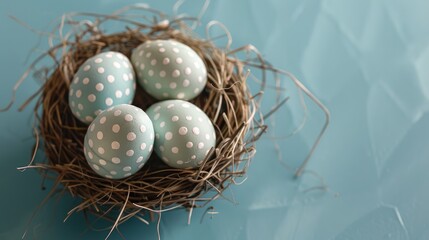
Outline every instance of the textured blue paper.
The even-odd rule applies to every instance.
[[[225,194],[238,203],[219,200],[210,204],[218,214],[206,214],[200,224],[205,208],[194,210],[192,224],[187,226],[187,213],[182,210],[163,214],[161,222],[161,239],[371,239],[429,239],[429,191],[429,150],[428,146],[429,126],[429,39],[428,16],[429,2],[421,0],[405,1],[393,0],[363,1],[337,0],[297,0],[237,1],[219,0],[212,3],[204,18],[203,23],[214,19],[223,22],[233,34],[233,46],[237,47],[250,43],[256,46],[273,65],[294,72],[332,111],[332,123],[310,163],[305,174],[298,180],[292,179],[292,171],[284,166],[296,167],[305,156],[323,122],[323,114],[310,103],[308,124],[298,135],[273,142],[270,136],[275,133],[282,135],[298,124],[302,114],[295,96],[275,117],[274,127],[258,145],[258,152],[250,168],[247,181],[228,190]],[[35,171],[17,172],[16,167],[25,165],[30,156],[33,143],[31,124],[31,106],[19,114],[16,104],[10,112],[0,113],[0,180],[0,239],[19,239],[26,228],[32,214],[48,192],[40,190],[41,178]],[[17,24],[7,16],[12,15],[40,30],[51,30],[50,23],[65,12],[78,11],[109,13],[123,6],[138,1],[60,1],[48,0],[32,1],[17,0],[13,1],[0,1],[0,102],[2,106],[9,100],[14,82],[28,66],[27,57],[30,51],[41,52],[46,48],[45,39],[37,48],[38,36]],[[62,222],[67,212],[79,202],[66,196],[61,199],[52,199],[36,216],[28,229],[27,239],[103,239],[108,231],[97,232],[87,229],[82,214],[73,215],[66,223]],[[156,224],[147,225],[132,220],[119,228],[127,239],[157,239]],[[39,83],[29,78],[18,91],[17,103],[21,103],[39,87]],[[150,1],[150,5],[169,12],[174,1]],[[201,5],[188,3],[181,9],[195,15]],[[265,106],[273,102],[272,94],[267,94]],[[323,180],[328,188],[324,191],[318,189]],[[115,232],[111,239],[121,239]],[[277,161],[280,154],[284,162]]]

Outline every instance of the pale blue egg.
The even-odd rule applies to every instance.
[[[91,57],[82,64],[75,75],[69,90],[69,105],[73,115],[81,121],[87,124],[91,123],[94,118],[102,111],[112,106],[125,103],[130,104],[134,98],[136,84],[135,81],[135,74],[129,59],[121,53],[115,52],[104,52]]]
[[[139,84],[145,89],[147,93],[160,100],[169,99],[178,99],[189,100],[194,98],[200,94],[205,87],[207,80],[207,71],[204,62],[196,52],[188,46],[174,40],[156,40],[152,41],[147,41],[136,48],[132,53],[131,60],[136,71]]]
[[[199,108],[193,104],[182,100],[167,100],[153,104],[146,112],[153,122],[155,132],[155,153],[168,165],[175,168],[194,168],[200,166],[211,148],[215,147],[216,141],[216,136],[214,127],[208,116]]]
[[[107,178],[118,179],[130,176],[141,169],[152,153],[154,141],[154,130],[152,122],[146,113],[141,109],[131,105],[125,104],[121,104],[110,108],[100,113],[91,124],[87,131],[84,142],[84,153],[90,167],[98,174]]]

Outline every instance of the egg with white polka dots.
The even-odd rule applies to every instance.
[[[132,175],[142,168],[151,155],[154,145],[154,130],[152,122],[146,113],[141,109],[131,105],[125,104],[121,104],[110,108],[100,113],[94,120],[88,128],[84,141],[84,151],[85,157],[89,165],[95,172],[101,176],[112,179],[121,179]]]
[[[155,131],[155,153],[168,165],[175,168],[194,168],[199,166],[204,160],[210,149],[215,146],[216,140],[216,136],[213,124],[207,115],[199,108],[191,103],[181,100],[167,100],[153,104],[146,112],[153,122]]]
[[[131,104],[135,93],[135,87],[136,83],[134,70],[128,58],[121,53],[110,51],[98,54],[86,60],[80,67],[76,73],[70,85],[69,94],[69,105],[73,115],[81,121],[87,124],[91,123],[96,116],[102,111],[112,106],[120,104]]]
[[[207,82],[207,71],[204,62],[196,52],[188,46],[174,40],[156,40],[145,42],[136,48],[132,53],[131,60],[134,66],[139,84],[145,89],[147,93],[160,100],[171,99],[178,99],[189,100],[194,98],[202,92]]]

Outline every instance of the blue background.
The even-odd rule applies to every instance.
[[[252,42],[272,64],[295,74],[327,105],[332,114],[332,122],[304,175],[298,180],[292,179],[293,171],[305,156],[323,122],[323,114],[309,102],[308,122],[303,130],[292,137],[284,138],[303,116],[294,88],[285,80],[291,100],[269,122],[271,130],[258,144],[258,152],[251,165],[247,179],[242,185],[233,187],[225,193],[234,203],[221,199],[210,204],[218,214],[208,214],[201,220],[206,208],[194,210],[191,226],[187,224],[187,213],[183,210],[163,214],[161,224],[161,239],[397,239],[429,239],[429,149],[428,145],[429,127],[429,52],[428,1],[420,0],[405,1],[401,0],[297,0],[237,1],[220,0],[212,2],[203,19],[204,24],[211,20],[218,20],[224,23],[232,33],[235,48]],[[81,214],[73,215],[66,223],[62,222],[67,212],[77,204],[78,200],[67,197],[51,199],[28,226],[29,219],[48,192],[40,190],[41,178],[36,171],[19,172],[15,168],[24,165],[29,161],[33,142],[31,124],[32,105],[18,114],[16,103],[10,111],[0,114],[0,192],[0,239],[18,239],[28,227],[27,239],[103,239],[108,231],[93,231],[88,229]],[[46,38],[37,48],[38,36],[10,19],[9,15],[14,16],[38,30],[50,30],[52,21],[66,12],[77,11],[109,13],[135,1],[114,1],[0,0],[0,102],[2,107],[9,101],[14,83],[28,66],[27,56],[32,51],[32,59],[46,48]],[[131,221],[119,227],[127,239],[157,239],[156,222],[146,225],[136,221]],[[37,89],[40,83],[30,78],[19,88],[17,103],[21,103]],[[170,13],[173,1],[149,1],[150,5]],[[195,3],[185,3],[182,10],[194,16],[201,6]],[[266,94],[263,111],[267,112],[274,101],[273,94]],[[110,239],[120,239],[119,235],[115,232]]]

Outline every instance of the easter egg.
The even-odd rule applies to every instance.
[[[130,176],[140,170],[152,153],[154,141],[154,130],[152,122],[146,113],[141,109],[131,105],[125,104],[121,104],[110,108],[100,113],[94,120],[89,127],[86,134],[84,142],[84,153],[89,166],[98,174],[107,178],[118,179]]]
[[[131,64],[126,56],[117,52],[104,52],[91,57],[82,64],[76,73],[70,85],[69,94],[69,105],[73,115],[81,121],[87,124],[91,123],[94,118],[102,111],[112,106],[120,104],[128,104],[132,102],[135,91],[135,74]]]
[[[155,153],[168,165],[175,168],[193,168],[197,167],[201,164],[211,148],[215,146],[216,140],[216,136],[213,124],[205,113],[199,108],[191,103],[181,100],[167,100],[153,104],[145,111],[152,120],[156,134],[155,135]]]
[[[145,89],[147,93],[160,100],[171,99],[178,99],[189,100],[194,98],[200,94],[206,85],[207,79],[207,71],[204,63],[197,53],[188,46],[174,40],[156,40],[154,41],[147,41],[136,48],[133,52],[131,58],[133,64],[136,72],[139,84]]]

